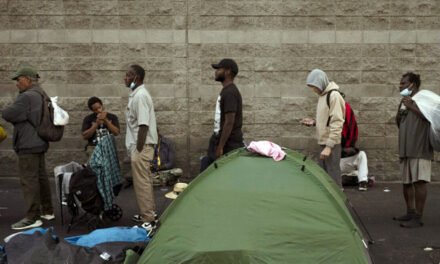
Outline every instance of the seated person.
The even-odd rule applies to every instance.
[[[102,101],[97,97],[91,97],[88,101],[88,107],[93,113],[85,117],[83,121],[82,128],[82,135],[83,139],[87,140],[88,142],[85,148],[90,157],[91,152],[97,144],[101,136],[109,134],[116,136],[120,134],[119,122],[117,116],[113,114],[105,112],[105,110]],[[88,147],[91,146],[91,148]]]
[[[349,176],[357,176],[357,183],[359,184],[358,191],[367,191],[368,184],[372,185],[374,182],[374,177],[368,178],[368,166],[366,153],[356,148],[356,143],[358,139],[358,129],[356,119],[353,111],[350,105],[346,101],[346,108],[345,119],[342,132],[341,133],[341,153],[340,166],[343,185],[349,185],[348,182],[356,182],[354,178]]]
[[[151,170],[154,175],[153,182],[154,185],[173,185],[182,174],[182,170],[179,168],[174,168],[175,164],[175,150],[173,144],[171,140],[163,136],[158,129],[158,143],[155,147],[154,158],[151,165]]]
[[[359,191],[367,191],[369,183],[371,186],[374,182],[374,177],[368,177],[368,163],[366,153],[356,148],[344,148],[342,151],[340,163],[341,172],[343,176],[351,177],[352,176],[357,176],[357,181],[359,185]]]

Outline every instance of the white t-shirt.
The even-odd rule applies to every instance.
[[[215,111],[214,122],[214,134],[218,134],[220,130],[221,118],[221,111],[220,107],[221,97],[220,94],[217,99]]]
[[[153,102],[151,97],[148,91],[143,84],[130,93],[126,113],[126,124],[127,122],[126,140],[125,141],[127,150],[129,155],[136,149],[136,144],[140,125],[147,125],[149,129],[148,130],[146,140],[146,144],[151,144],[156,145],[158,140],[156,120]]]

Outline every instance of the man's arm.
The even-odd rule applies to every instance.
[[[337,141],[340,140],[341,134],[343,127],[345,116],[345,102],[342,97],[339,93],[334,93],[330,95],[330,100],[329,115],[330,119],[329,128],[329,136],[326,142],[325,148],[321,151],[320,155],[320,159],[324,160],[330,156],[333,148]]]
[[[402,102],[400,102],[399,105],[397,113],[395,119],[397,127],[400,128],[400,124],[402,117],[400,113],[400,109],[402,104]]]
[[[234,122],[235,122],[235,112],[229,112],[225,114],[225,121],[220,138],[219,143],[216,149],[216,156],[217,158],[223,155],[223,149],[232,131]]]
[[[344,122],[345,118],[345,102],[342,97],[339,93],[332,93],[330,97],[330,104],[329,111],[330,121],[328,125],[329,129],[329,134],[328,138],[326,142],[326,147],[333,148],[336,142],[340,140]]]
[[[411,111],[413,112],[421,118],[426,121],[428,121],[427,120],[418,107],[416,103],[411,97],[407,96],[402,99],[402,103]]]
[[[28,118],[27,111],[28,107],[30,104],[29,99],[26,95],[22,94],[20,94],[17,98],[13,104],[3,109],[2,114],[3,119],[13,124],[23,122],[27,120]]]
[[[97,128],[98,128],[98,123],[96,122],[92,122],[92,123],[91,127],[83,131],[82,134],[83,139],[86,140],[90,139],[95,133]]]
[[[139,128],[137,140],[136,149],[139,151],[137,152],[141,152],[145,144],[148,131],[149,127],[146,125],[140,125]]]
[[[120,133],[119,124],[118,120],[116,116],[113,117],[115,117],[115,121],[114,125],[112,120],[110,120],[106,115],[103,119],[103,123],[107,126],[108,129],[114,136],[118,136]]]

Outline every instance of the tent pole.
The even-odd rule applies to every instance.
[[[350,206],[350,207],[354,213],[356,217],[359,221],[363,229],[366,233],[368,237],[368,243],[370,244],[374,244],[375,242],[370,233],[366,227],[362,220],[358,214],[356,210],[349,200],[347,198],[347,201]]]

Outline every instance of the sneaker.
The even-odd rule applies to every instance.
[[[42,225],[42,221],[38,219],[39,220],[33,220],[26,218],[24,218],[12,225],[11,226],[12,229],[15,230],[20,230],[32,228],[38,227]]]
[[[134,214],[136,215],[133,215],[132,219],[134,222],[143,223],[144,221],[142,220],[140,215],[138,214]],[[155,220],[155,222],[158,218],[158,216],[156,212],[153,212]]]
[[[398,221],[409,221],[413,219],[415,215],[416,214],[414,210],[408,210],[406,214],[401,216],[397,216],[393,217],[393,220]]]
[[[55,219],[55,215],[53,214],[42,214],[44,215],[40,215],[40,218],[47,220],[51,220]]]
[[[155,229],[154,222],[144,222],[141,226],[141,228],[143,228],[147,231],[147,235],[150,237],[152,237],[154,233]]]
[[[421,227],[425,224],[421,221],[421,216],[417,215],[415,215],[412,219],[403,223],[400,223],[400,226],[404,228],[414,228]]]
[[[361,181],[359,184],[358,190],[361,191],[367,191],[368,187],[367,186],[367,182],[365,181]]]
[[[139,214],[135,214],[134,216],[133,214],[132,220],[135,222],[142,223],[143,221],[140,216]]]

